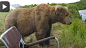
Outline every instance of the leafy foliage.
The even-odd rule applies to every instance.
[[[86,23],[83,21],[79,19],[74,19],[72,24],[69,26],[66,25],[62,31],[63,31],[60,41],[61,42],[60,45],[65,48],[67,47],[68,48],[68,47],[79,48],[84,48],[86,44]],[[66,45],[65,46],[65,44],[66,44]]]

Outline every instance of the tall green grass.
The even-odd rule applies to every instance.
[[[4,28],[5,20],[6,17],[9,12],[0,12],[0,34],[4,32]]]
[[[68,25],[65,26],[63,30],[62,28],[62,34],[60,40],[60,47],[63,48],[70,48],[68,47],[77,48],[82,48],[86,47],[86,22],[83,21],[79,19],[74,19],[72,24],[70,26]]]
[[[0,35],[4,32],[4,28],[5,20],[6,17],[9,12],[0,12]],[[4,45],[3,44],[0,40],[0,45]]]

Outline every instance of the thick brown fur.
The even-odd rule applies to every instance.
[[[19,31],[22,35],[24,37],[29,35],[35,32],[35,34],[37,38],[37,40],[39,40],[46,37],[49,37],[50,35],[52,24],[56,22],[60,22],[64,24],[71,24],[71,21],[68,15],[69,15],[69,13],[67,7],[64,7],[59,5],[55,6],[51,6],[46,4],[41,4],[37,6],[32,8],[22,8],[16,9],[7,15],[9,16],[6,17],[5,26],[5,30],[6,30],[12,26],[16,26]],[[48,41],[44,43],[40,43],[41,46],[48,45],[49,45],[49,39]]]

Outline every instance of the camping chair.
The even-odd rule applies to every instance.
[[[57,38],[53,36],[42,39],[35,42],[29,43],[25,43],[22,38],[22,36],[19,32],[15,26],[14,26],[12,27],[7,30],[2,34],[1,34],[0,38],[3,43],[4,43],[7,48],[20,48],[20,47],[22,43],[22,47],[24,48],[24,46],[28,46],[28,47],[39,43],[50,39],[57,39],[58,42],[58,39]],[[59,46],[59,41],[58,43],[58,48]]]

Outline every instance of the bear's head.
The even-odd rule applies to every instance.
[[[61,23],[70,25],[72,22],[69,17],[68,7],[67,9],[67,7],[63,7],[63,6],[58,5],[56,6],[55,7],[55,16],[57,16],[57,22],[61,22]]]

